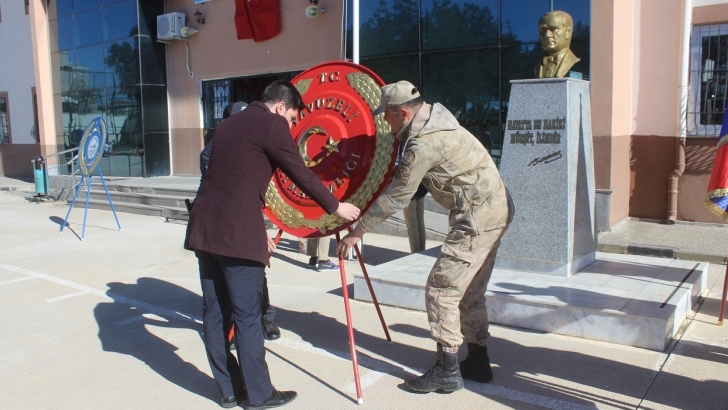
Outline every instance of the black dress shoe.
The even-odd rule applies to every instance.
[[[275,340],[280,338],[280,331],[277,325],[273,322],[263,320],[262,322],[264,337],[265,339],[270,341]]]
[[[229,396],[231,397],[222,398],[221,401],[221,407],[226,408],[233,408],[237,406],[238,404],[238,399],[234,396]]]
[[[246,409],[250,410],[265,409],[279,407],[287,404],[292,401],[297,397],[297,393],[294,391],[278,391],[274,389],[272,395],[267,399],[261,403],[256,404],[252,404]]]

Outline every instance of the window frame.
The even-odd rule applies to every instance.
[[[34,138],[36,140],[36,144],[40,144],[39,118],[38,114],[37,93],[36,88],[34,85],[31,89],[31,102],[33,105],[33,114],[35,135],[33,136],[31,131],[31,134]]]
[[[722,36],[728,37],[728,23],[711,23],[709,24],[697,24],[692,26],[690,42],[690,52],[688,90],[688,105],[686,113],[687,137],[694,137],[719,136],[722,125],[717,123],[707,124],[701,122],[701,116],[711,113],[701,111],[702,93],[701,83],[705,82],[704,78],[711,79],[715,77],[722,78],[722,84],[717,84],[718,88],[723,87],[728,91],[728,69],[715,67],[716,61],[711,60],[713,65],[703,64],[706,58],[702,54],[702,43],[706,38]],[[718,114],[725,113],[726,106],[728,101],[724,92],[723,105],[715,110]]]
[[[6,123],[7,127],[7,131],[8,143],[0,143],[0,145],[8,145],[13,144],[11,127],[10,110],[9,96],[8,92],[4,92],[0,91],[0,99],[5,99],[5,114],[7,121]],[[1,127],[1,122],[0,125]]]

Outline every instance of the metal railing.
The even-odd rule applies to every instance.
[[[69,175],[75,175],[80,173],[80,169],[76,166],[78,159],[78,155],[79,147],[76,147],[57,152],[43,157],[47,165],[48,162],[48,158],[57,157],[56,161],[56,165],[50,168],[57,168],[60,172],[61,166],[66,166],[70,167],[71,171]],[[72,153],[71,158],[65,161],[65,163],[61,163],[61,155],[70,154]],[[60,175],[63,173],[59,172],[56,174]],[[72,155],[75,151],[75,155]]]
[[[69,167],[71,172],[68,175],[72,177],[73,187],[80,183],[80,179],[76,182],[76,176],[80,176],[80,170],[77,165],[79,153],[79,147],[76,147],[44,156],[37,157],[30,162],[34,165],[34,170],[37,170],[39,166],[41,167],[43,181],[42,185],[44,192],[37,192],[38,195],[48,195],[49,188],[48,185],[48,177],[51,173],[52,168],[58,170],[51,175],[64,175],[66,174],[60,172],[62,167]],[[49,158],[56,158],[54,165],[48,166]],[[71,159],[66,159],[67,155],[65,154],[71,154]],[[36,187],[40,187],[37,181],[36,182]],[[38,162],[40,158],[40,164]]]

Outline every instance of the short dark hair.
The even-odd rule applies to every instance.
[[[266,87],[261,97],[261,101],[265,104],[276,104],[280,102],[284,102],[287,108],[299,111],[303,110],[305,106],[301,96],[297,89],[289,81],[275,81]]]

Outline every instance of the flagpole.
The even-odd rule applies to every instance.
[[[722,326],[725,314],[726,307],[726,303],[728,288],[728,267],[727,265],[725,274],[723,290],[721,297],[721,304],[719,316],[718,321],[718,326]]]
[[[353,28],[352,35],[353,44],[352,55],[352,59],[355,64],[359,64],[359,36],[360,4],[360,0],[353,0],[352,21]]]

